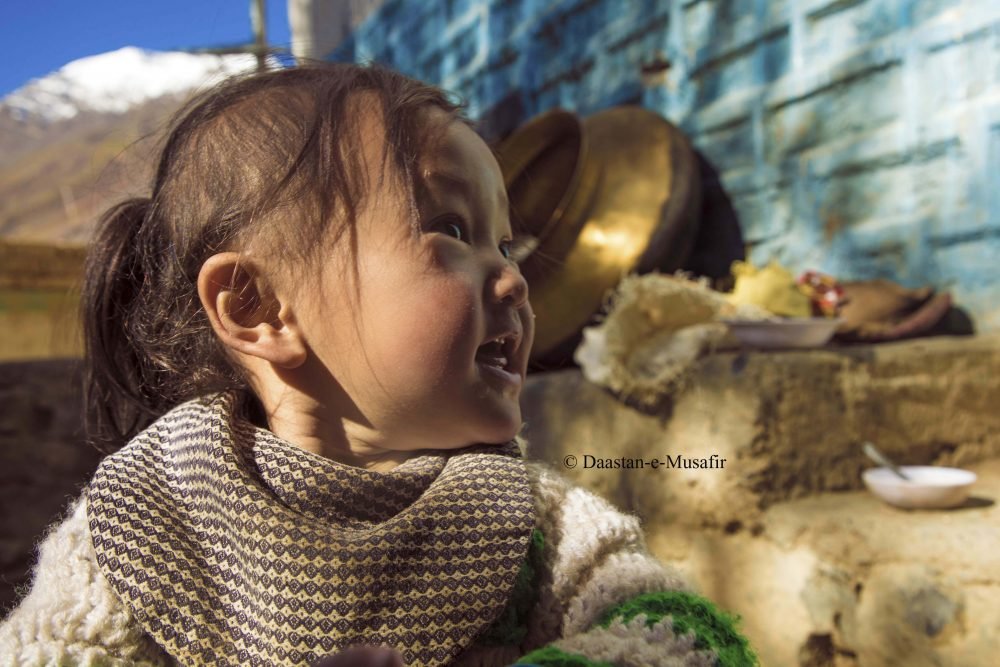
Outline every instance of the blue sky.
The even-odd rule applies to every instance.
[[[6,52],[0,72],[0,98],[34,78],[40,77],[75,59],[114,50],[129,45],[156,50],[168,50],[191,47],[208,47],[248,42],[252,39],[248,0],[4,0],[0,5],[0,41]],[[268,40],[271,45],[288,47],[290,42],[286,0],[266,0]]]

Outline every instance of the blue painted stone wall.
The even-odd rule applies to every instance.
[[[533,115],[557,106],[587,114],[615,104],[638,103],[657,111],[683,128],[716,168],[739,216],[750,258],[759,264],[774,258],[796,270],[819,269],[845,279],[888,278],[909,286],[931,285],[951,290],[982,330],[1000,330],[1000,1],[990,0],[388,0],[331,58],[378,61],[456,92],[465,99],[487,135],[502,136]],[[643,65],[664,58],[671,64],[665,72],[642,75]]]

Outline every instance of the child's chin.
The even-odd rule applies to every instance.
[[[521,429],[521,423],[519,419],[516,424],[512,424],[508,427],[490,433],[480,440],[481,443],[490,444],[503,444],[514,439]]]
[[[521,430],[521,424],[519,421],[515,426],[493,429],[483,432],[463,442],[444,446],[441,448],[448,449],[457,449],[481,445],[500,445],[512,441]]]

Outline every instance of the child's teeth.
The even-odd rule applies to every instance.
[[[507,361],[506,357],[500,356],[486,356],[484,355],[481,359],[482,362],[491,365],[496,366],[501,368],[506,367]]]

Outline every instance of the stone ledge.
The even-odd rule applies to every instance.
[[[646,524],[651,551],[685,571],[703,593],[742,616],[744,627],[766,665],[909,667],[989,667],[995,664],[996,633],[1000,625],[1000,606],[996,601],[1000,578],[1000,508],[1000,458],[968,466],[979,475],[972,500],[962,509],[943,511],[905,511],[890,507],[866,492],[827,493],[774,505],[764,512],[752,531],[693,531],[680,525]]]
[[[1000,506],[1000,413],[1000,335],[963,338],[935,338],[890,344],[791,352],[717,354],[701,361],[690,384],[661,414],[645,414],[628,407],[572,370],[529,377],[522,400],[531,457],[547,460],[575,481],[641,517],[652,552],[685,571],[702,592],[743,617],[744,627],[766,665],[890,667],[894,665],[984,667],[995,664],[995,635],[1000,623],[1000,608],[995,601],[1000,579]],[[962,465],[979,473],[974,502],[962,509],[938,512],[908,512],[891,508],[861,489],[860,471],[871,465],[859,451],[862,439],[871,439],[902,462]],[[647,460],[680,454],[728,459],[724,469],[584,469],[585,456]],[[563,465],[568,455],[578,457],[575,469]]]
[[[627,406],[573,370],[530,376],[522,398],[530,456],[554,463],[576,482],[597,490],[622,507],[647,518],[698,526],[751,526],[761,511],[776,503],[821,492],[861,488],[860,472],[870,465],[860,451],[860,442],[871,439],[890,455],[908,464],[964,465],[1000,455],[1000,412],[994,407],[1000,395],[1000,336],[944,337],[880,345],[829,348],[810,351],[720,353],[701,360],[689,385],[660,414],[644,414]],[[601,457],[662,458],[669,454],[700,458],[716,454],[727,461],[723,470],[603,470],[582,468],[584,454]],[[561,464],[566,455],[578,456],[581,465],[569,471]]]

